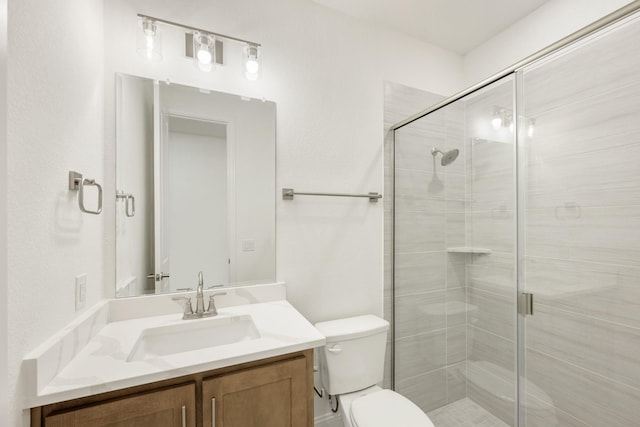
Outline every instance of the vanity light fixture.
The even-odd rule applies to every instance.
[[[244,74],[247,79],[251,81],[256,81],[259,77],[261,68],[260,53],[258,45],[248,45],[243,48],[244,60],[243,59],[244,67]]]
[[[193,47],[194,57],[196,64],[200,70],[207,72],[212,71],[215,60],[216,53],[215,48],[215,37],[209,34],[197,32],[193,36]]]
[[[232,42],[243,45],[242,49],[243,61],[243,74],[249,81],[256,81],[260,76],[262,67],[261,60],[261,45],[258,43],[218,33],[189,26],[170,21],[141,14],[138,14],[141,30],[138,34],[138,52],[143,56],[151,60],[158,60],[163,59],[160,48],[158,24],[176,27],[185,30],[186,47],[185,52],[186,56],[193,58],[199,69],[206,72],[211,71],[216,64],[222,64],[222,54],[223,42]]]
[[[493,115],[491,121],[492,126],[495,130],[499,130],[503,128],[507,128],[511,132],[513,132],[515,127],[514,120],[513,112],[511,110],[495,106],[493,110]]]
[[[513,111],[500,107],[494,105],[491,123],[492,127],[497,131],[506,128],[512,133],[515,131],[515,120]],[[526,135],[530,138],[532,138],[535,130],[536,120],[532,118],[528,120],[526,117],[520,116],[518,119],[524,132],[526,124]]]
[[[159,61],[162,59],[161,44],[161,36],[156,23],[153,19],[146,17],[139,19],[140,32],[138,30],[137,41],[137,50],[139,54],[150,60]]]
[[[532,138],[534,134],[535,126],[535,119],[530,119],[528,123],[527,134],[529,138]]]
[[[491,121],[492,125],[493,128],[497,130],[501,128],[503,124],[503,117],[502,110],[498,108],[494,109],[493,117]]]

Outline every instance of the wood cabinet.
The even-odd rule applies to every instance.
[[[207,379],[203,380],[203,427],[295,427],[307,425],[307,403],[306,359],[298,358]]]
[[[173,387],[162,390],[138,394],[64,412],[50,414],[44,418],[44,427],[78,427],[82,426],[103,427],[111,426],[134,427],[196,427],[195,383]]]
[[[31,427],[38,427],[205,427],[313,427],[313,370],[312,349],[300,352],[143,385],[131,388],[38,407],[31,410]]]

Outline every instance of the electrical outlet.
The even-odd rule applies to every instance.
[[[87,274],[82,274],[77,276],[76,275],[75,284],[75,310],[77,311],[81,309],[85,306],[86,300],[86,292],[87,278]]]

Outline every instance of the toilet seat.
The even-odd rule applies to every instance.
[[[351,403],[350,414],[351,421],[354,427],[387,427],[391,426],[414,427],[434,427],[434,425],[425,413],[416,405],[401,395],[391,390],[386,389],[365,395],[356,399]]]

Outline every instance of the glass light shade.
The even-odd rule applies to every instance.
[[[534,134],[535,126],[535,119],[530,119],[528,125],[527,134],[529,138],[532,138]]]
[[[138,54],[152,61],[158,61],[162,60],[162,38],[156,23],[152,20],[147,18],[140,18],[139,23],[140,29],[137,33],[137,50]]]
[[[501,117],[498,112],[493,118],[491,122],[494,129],[496,129],[496,130],[500,129],[503,123],[503,121],[502,117]]]
[[[261,72],[261,52],[258,46],[252,45],[247,45],[243,50],[243,65],[244,63],[243,71],[244,75],[248,80],[253,81],[258,80],[260,76]]]
[[[215,39],[213,35],[196,32],[193,36],[193,47],[194,57],[196,64],[201,71],[208,72],[212,70],[215,62]]]

